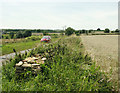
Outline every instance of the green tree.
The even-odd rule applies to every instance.
[[[94,31],[91,29],[90,28],[89,33],[92,33]]]
[[[24,32],[23,33],[23,37],[27,37],[32,35],[32,32],[30,31],[26,31]]]
[[[7,37],[6,35],[5,39],[9,39],[8,35]]]
[[[84,29],[82,29],[82,33],[86,33],[86,30]]]
[[[10,35],[11,40],[14,36],[14,32],[10,32],[9,37]]]
[[[68,36],[73,34],[74,31],[75,33],[75,30],[73,28],[69,27],[65,30],[65,35],[69,35]]]
[[[115,33],[119,33],[120,31],[120,30],[116,29],[115,32]]]
[[[80,35],[80,31],[75,31],[76,36],[79,36]]]
[[[4,36],[2,34],[2,39],[4,39]]]
[[[47,35],[49,34],[45,31],[44,30],[43,35]]]
[[[22,32],[18,31],[16,34],[16,38],[22,38],[23,36]]]
[[[107,27],[104,31],[104,33],[110,33],[110,31]]]
[[[100,31],[102,29],[98,28],[97,31]]]

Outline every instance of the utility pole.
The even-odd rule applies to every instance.
[[[67,25],[63,26],[63,31],[67,30],[66,29],[66,26]]]

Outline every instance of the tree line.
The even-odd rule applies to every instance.
[[[66,28],[68,29],[62,30],[53,30],[45,29],[47,30],[42,29],[44,30],[40,29],[36,29],[32,30],[26,29],[2,29],[2,33],[5,34],[9,34],[9,36],[11,39],[16,38],[23,38],[28,37],[32,35],[32,33],[43,33],[43,35],[48,35],[48,33],[62,33],[60,34],[65,33],[65,35],[69,35],[68,36],[73,34],[74,32],[78,37],[80,34],[84,34],[88,35],[90,33],[95,33],[97,31],[103,31],[105,33],[111,33],[109,32],[114,33],[119,33],[120,32],[117,28],[115,31],[111,31],[107,28],[104,30],[102,30],[99,28],[95,30],[92,29],[88,30],[83,29],[81,30],[76,30],[70,27]],[[8,39],[8,36],[7,36],[4,38]],[[2,39],[4,36],[2,34]]]
[[[7,35],[6,38],[7,39],[10,37],[12,39],[19,38],[23,38],[28,37],[32,35],[32,32],[30,31],[17,31],[16,33],[12,31],[9,33],[9,37]],[[3,34],[2,37],[3,38],[4,38]]]
[[[91,30],[93,29],[88,30],[82,29],[84,30],[76,30],[70,27],[68,27],[65,31],[65,35],[69,35],[68,36],[73,34],[74,32],[78,37],[80,34],[84,34],[88,35],[90,33],[95,33],[97,31],[103,31],[105,33],[111,33],[109,32],[114,33],[119,33],[120,31],[120,30],[116,29],[115,31],[110,31],[110,29],[106,28],[105,30],[101,30],[99,27],[97,30]]]
[[[12,32],[17,33],[19,31],[23,32],[26,31],[31,31],[33,33],[60,33],[64,31],[62,30],[58,30],[44,29],[2,29],[2,31],[4,34]]]

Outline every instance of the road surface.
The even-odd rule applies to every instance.
[[[10,58],[14,58],[15,57],[15,53],[6,54],[6,55],[0,56],[0,63],[4,62],[10,59]],[[28,52],[33,49],[27,49],[27,50],[20,51],[20,53],[22,53],[22,54],[25,53],[25,51]],[[33,48],[34,49],[34,48]]]

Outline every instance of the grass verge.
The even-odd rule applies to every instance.
[[[40,44],[40,40],[36,40],[38,41],[32,41],[24,42],[14,43],[6,44],[2,45],[2,55],[8,54],[13,52],[13,48],[14,49],[18,52],[24,50],[36,47],[39,42]]]

